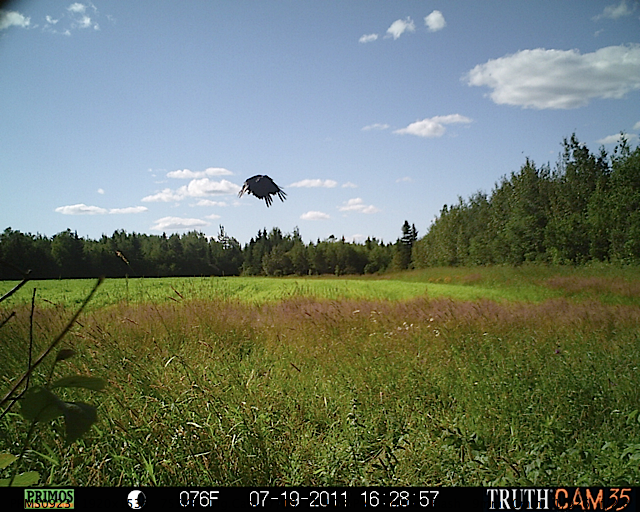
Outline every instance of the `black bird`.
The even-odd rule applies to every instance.
[[[269,176],[263,175],[255,175],[245,181],[238,197],[240,197],[245,193],[252,194],[260,199],[264,199],[268,208],[272,203],[272,197],[270,196],[276,195],[283,201],[286,199],[286,194]]]

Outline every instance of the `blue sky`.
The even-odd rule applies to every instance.
[[[557,162],[562,139],[574,133],[594,151],[602,144],[611,151],[621,130],[635,147],[640,131],[640,5],[632,0],[494,1],[198,1],[138,0],[134,2],[27,0],[5,4],[0,18],[0,227],[51,236],[68,228],[93,239],[118,229],[157,234],[198,230],[215,237],[221,225],[244,245],[263,227],[292,232],[297,225],[305,243],[333,235],[360,242],[368,236],[395,242],[405,218],[423,235],[442,207],[481,190],[489,193],[502,176],[518,170],[529,156],[538,165]],[[288,193],[286,202],[276,199],[270,208],[253,196],[236,197],[245,178],[266,173]]]

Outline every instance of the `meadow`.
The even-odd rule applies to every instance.
[[[39,471],[42,485],[277,486],[420,485],[473,486],[636,485],[640,477],[640,270],[634,267],[521,267],[440,268],[357,278],[183,278],[106,280],[61,344],[76,351],[78,356],[56,364],[57,376],[76,373],[104,378],[108,384],[103,392],[67,391],[69,397],[97,404],[99,420],[80,440],[66,446],[60,418],[37,428],[20,471]],[[32,281],[0,306],[0,321],[17,312],[0,330],[0,385],[3,394],[25,369],[28,358],[32,289],[37,289],[33,322],[34,354],[38,354],[58,335],[96,281],[92,280]],[[15,406],[0,422],[0,452],[19,454],[30,425]],[[33,384],[42,383],[52,367],[45,363],[33,374]],[[16,283],[0,282],[0,294]]]

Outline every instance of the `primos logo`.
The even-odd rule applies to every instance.
[[[74,489],[24,489],[24,509],[74,509]]]

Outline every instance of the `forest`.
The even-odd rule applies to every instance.
[[[30,269],[32,278],[130,277],[256,275],[363,274],[435,266],[510,264],[517,265],[527,262],[576,265],[596,261],[631,264],[640,262],[640,145],[632,150],[625,137],[609,155],[603,147],[594,155],[575,135],[563,140],[561,154],[554,168],[547,164],[538,166],[528,158],[519,170],[501,178],[489,195],[479,191],[466,200],[459,198],[457,204],[444,207],[421,239],[414,225],[405,220],[400,237],[393,243],[370,238],[363,243],[350,242],[334,236],[305,244],[296,228],[292,234],[283,234],[279,228],[263,229],[243,247],[220,226],[219,234],[212,238],[194,230],[185,234],[157,235],[130,233],[120,230],[95,240],[80,237],[70,228],[51,237],[20,232],[7,227],[0,237],[0,279],[18,279],[22,270]]]
[[[451,206],[445,205],[425,236],[413,246],[412,263],[417,268],[433,266],[507,264],[518,265],[528,261],[556,264],[582,264],[594,261],[604,261],[621,264],[638,263],[640,259],[640,146],[632,150],[623,136],[611,155],[602,147],[598,154],[591,153],[585,144],[579,142],[575,135],[563,141],[561,154],[554,170],[548,164],[538,167],[528,158],[520,170],[502,178],[489,195],[479,192]]]
[[[199,232],[192,231],[182,235],[174,234],[151,235],[116,231],[110,237],[103,235],[98,241],[80,237],[69,229],[50,238],[40,235],[25,234],[7,227],[0,235],[0,269],[0,279],[18,279],[25,270],[31,270],[30,277],[37,279],[58,278],[121,277],[208,276],[252,275],[272,276],[322,274],[359,274],[380,272],[391,268],[404,269],[410,267],[412,246],[417,238],[417,232],[405,222],[403,228],[405,235],[394,244],[386,244],[375,239],[367,239],[364,244],[350,243],[332,236],[325,240],[304,244],[297,229],[291,234],[283,234],[280,229],[262,230],[243,248],[235,238],[228,236],[221,225],[217,237],[208,237]]]

